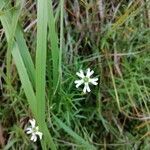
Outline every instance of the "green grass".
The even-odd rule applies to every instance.
[[[86,0],[72,1],[66,0],[54,1],[50,0],[24,1],[17,0],[13,1],[7,0],[0,0],[0,7],[0,76],[1,99],[0,110],[0,149],[6,150],[10,149],[14,150],[19,149],[25,150],[36,149],[50,149],[54,150],[58,149],[63,150],[71,149],[84,150],[108,149],[123,150],[138,149],[149,150],[150,136],[150,59],[149,51],[150,49],[150,44],[149,40],[150,36],[150,18],[149,14],[150,2],[140,1],[102,1]],[[83,95],[82,88],[76,89],[74,82],[77,78],[76,73],[80,69],[86,70],[88,68],[94,69],[94,76],[99,77],[99,82],[98,86],[91,86],[91,92]],[[25,131],[29,118],[35,118],[41,131],[44,135],[42,140],[35,143],[31,142]]]

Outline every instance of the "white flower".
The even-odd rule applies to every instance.
[[[36,123],[35,119],[30,120],[32,119],[29,120],[29,121],[31,125],[31,127],[29,127],[25,130],[28,131],[25,133],[30,134],[31,134],[31,136],[30,140],[34,142],[38,141],[37,140],[37,136],[39,136],[40,140],[42,139],[42,134],[43,136],[42,132],[39,131],[39,127],[35,125],[37,124]]]
[[[82,79],[78,80],[75,81],[76,87],[77,89],[80,85],[84,84],[83,92],[86,93],[86,91],[89,92],[91,91],[89,87],[89,83],[94,84],[92,85],[96,85],[99,84],[95,81],[98,81],[98,78],[91,78],[91,76],[94,72],[92,69],[90,72],[90,68],[88,68],[85,76],[83,70],[81,70],[75,74],[81,78]]]

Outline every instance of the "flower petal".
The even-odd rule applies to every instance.
[[[76,84],[76,88],[78,88],[82,83],[83,85],[84,81],[83,79],[79,80],[76,80],[74,83]]]
[[[81,71],[80,69],[80,71],[75,74],[77,75],[81,78],[84,78],[85,76],[82,69]]]
[[[37,138],[38,137],[34,134],[33,133],[30,139],[31,141],[36,142]]]
[[[38,131],[37,133],[36,131],[36,135],[38,135],[41,141],[43,134],[43,133]]]
[[[30,119],[29,121],[32,127],[33,128],[34,128],[36,123],[35,119]]]
[[[27,132],[25,133],[30,134],[33,132],[32,129],[33,128],[27,128],[26,130]]]
[[[83,92],[86,93],[87,87],[86,89],[86,85],[84,85]]]
[[[87,83],[86,82],[83,90],[84,93],[86,93],[86,91],[89,92],[91,91],[89,87],[89,84]]]
[[[85,84],[87,91],[88,92],[90,92],[91,91],[89,87],[89,85],[90,84],[86,83]]]
[[[33,141],[34,142],[38,141],[37,140],[37,136],[36,135]]]
[[[87,76],[89,78],[94,72],[92,69],[91,72],[89,67],[87,70],[86,78]]]
[[[98,81],[98,78],[92,78],[94,79],[89,79],[89,82],[93,84],[93,85],[97,85],[99,83],[95,82]]]

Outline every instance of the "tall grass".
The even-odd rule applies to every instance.
[[[3,13],[3,15],[1,15],[1,21],[3,25],[8,42],[8,44],[10,39],[12,42],[11,47],[13,48],[9,49],[10,52],[10,49],[13,56],[15,61],[16,61],[16,65],[17,65],[20,76],[22,78],[22,82],[27,98],[28,96],[28,101],[30,105],[31,108],[33,108],[33,113],[37,112],[36,111],[35,107],[35,97],[32,85],[30,80],[31,79],[32,79],[34,73],[33,65],[33,61],[32,63],[31,57],[27,48],[22,46],[25,45],[25,40],[23,38],[22,40],[23,36],[18,36],[18,35],[20,31],[20,27],[12,24],[15,22],[11,20],[13,13],[12,13],[6,10],[8,9],[9,11],[9,6]],[[5,1],[0,1],[1,9],[6,5]],[[31,72],[31,74],[28,74],[28,72]],[[14,16],[15,20],[17,19]],[[16,41],[13,39],[16,38]],[[7,59],[9,59],[10,55]],[[30,79],[29,80],[29,75],[30,77]],[[20,48],[21,50],[21,51],[19,50]],[[15,34],[10,34],[13,33]],[[24,60],[22,59],[24,58]],[[17,41],[18,40],[20,41]],[[23,55],[23,58],[22,57]]]
[[[3,149],[50,149],[54,150],[59,149],[83,149],[87,150],[104,149],[149,149],[149,140],[150,126],[149,121],[150,109],[149,100],[150,96],[149,79],[150,66],[149,49],[149,33],[150,33],[147,13],[150,2],[140,1],[102,1],[77,1],[62,0],[58,1],[47,0],[27,1],[20,1],[0,0],[0,18],[1,24],[0,37],[1,41],[0,46],[0,63],[2,66],[0,69],[0,82],[4,84],[0,87],[3,91],[0,109],[0,123],[4,129],[4,137],[7,141],[3,145]],[[75,74],[79,69],[85,69],[90,68],[94,70],[94,75],[99,77],[99,86],[95,87],[91,87],[91,92],[86,95],[82,93],[82,88],[76,89],[74,83],[77,78]],[[27,125],[29,118],[35,118],[40,129],[43,134],[43,138],[41,142],[32,143],[24,131]],[[0,139],[3,138],[1,127],[0,129]],[[27,26],[27,30],[23,30]]]
[[[61,52],[59,48],[59,42],[57,32],[55,26],[56,26],[55,21],[52,5],[52,1],[50,0],[49,2],[49,6],[50,8],[48,12],[48,22],[49,36],[48,36],[50,41],[51,47],[52,64],[52,77],[53,81],[52,84],[53,88],[52,88],[54,92],[53,95],[56,92],[59,86],[61,73],[60,67],[61,63],[60,60],[61,56]],[[63,6],[63,0],[60,1],[62,6]],[[63,13],[62,11],[61,15]],[[62,27],[61,28],[62,30]]]
[[[45,103],[45,94],[46,76],[46,61],[47,43],[47,31],[48,13],[48,1],[46,0],[38,0],[37,3],[37,39],[36,58],[36,74],[36,92],[37,110],[37,117],[39,125],[44,134],[44,141],[46,141],[48,147],[46,148],[46,145],[43,146],[44,149],[51,148],[53,150],[57,149],[56,148],[55,144],[54,144],[51,136],[47,128],[47,126],[45,120],[45,114],[46,110]]]
[[[61,20],[60,23],[60,47],[59,49],[58,36],[55,27],[55,20],[53,15],[52,2],[48,3],[48,1],[40,1],[42,0],[37,1],[37,35],[36,58],[36,63],[34,68],[34,66],[22,33],[18,21],[21,11],[21,3],[17,3],[18,9],[16,10],[11,9],[11,5],[2,0],[0,3],[1,9],[3,13],[1,16],[1,21],[5,31],[8,43],[7,71],[10,71],[11,56],[10,53],[11,53],[15,62],[21,82],[31,110],[32,110],[33,116],[37,119],[40,129],[44,133],[44,137],[41,144],[43,149],[50,149],[55,150],[56,148],[50,133],[48,130],[45,120],[45,115],[46,109],[45,105],[46,99],[45,100],[46,73],[46,69],[47,35],[47,28],[49,25],[49,36],[51,44],[52,59],[53,63],[52,67],[53,73],[52,72],[53,80],[53,89],[55,94],[60,83],[61,77],[61,66],[62,66],[61,62],[62,58],[63,42],[63,7],[64,3],[63,0],[60,3],[61,8],[60,15]],[[72,136],[81,144],[85,144],[84,147],[89,147],[88,143],[70,129],[64,124],[55,116],[58,123],[66,132]],[[49,5],[50,7],[50,11],[48,11]],[[7,75],[10,76],[10,74]]]
[[[9,51],[11,50],[12,55],[16,65],[20,78],[21,82],[27,98],[30,107],[33,113],[33,115],[38,121],[41,130],[44,134],[44,142],[42,143],[43,149],[52,148],[54,150],[56,149],[51,137],[51,136],[47,128],[47,126],[45,122],[45,80],[46,58],[46,52],[47,30],[47,11],[45,11],[45,6],[47,9],[47,5],[46,0],[43,4],[40,0],[38,4],[38,10],[37,37],[37,41],[36,62],[36,69],[34,69],[32,60],[28,50],[21,32],[19,31],[20,29],[18,25],[17,27],[16,16],[12,17],[11,15],[12,15],[11,11],[9,11],[9,7],[5,10],[3,15],[1,17],[1,21],[5,30],[6,35],[8,40],[8,43],[10,43]],[[7,6],[5,2],[6,1],[1,1],[1,8]],[[36,94],[34,91],[34,86],[36,87]],[[43,23],[43,16],[45,16],[45,20]],[[9,59],[9,64],[10,62],[10,56],[6,59]],[[16,40],[15,42],[14,38],[18,39],[18,41]],[[34,85],[34,81],[36,81],[36,84]],[[42,32],[44,28],[45,32]],[[17,15],[18,19],[19,15]],[[15,11],[14,16],[16,13]],[[34,74],[35,71],[35,76]],[[47,144],[47,148],[46,147]]]

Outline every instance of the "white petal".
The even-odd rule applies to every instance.
[[[85,76],[82,69],[81,71],[80,69],[80,71],[75,74],[82,78],[86,77]]]
[[[25,133],[30,134],[33,132],[32,129],[33,128],[27,128],[26,130],[27,132]]]
[[[84,93],[86,93],[86,91],[89,92],[91,91],[89,87],[89,84],[87,83],[86,82],[83,90]]]
[[[32,127],[33,128],[34,128],[36,123],[35,119],[30,119],[29,121]]]
[[[35,136],[33,141],[36,142],[37,140],[37,136]]]
[[[87,90],[86,86],[87,85],[84,85],[83,92],[86,93],[86,88]]]
[[[36,135],[38,135],[41,141],[43,134],[43,133],[38,131],[37,133],[36,131]]]
[[[89,79],[89,82],[93,84],[93,85],[97,85],[99,83],[95,82],[98,81],[98,78],[92,78],[94,79]]]
[[[33,133],[30,139],[32,141],[36,142],[37,138],[38,137],[34,134]]]
[[[89,84],[87,82],[85,85],[88,93],[89,92],[91,91],[89,87]]]
[[[35,137],[33,141],[34,142],[38,141],[37,140],[37,137]]]
[[[33,129],[29,127],[25,129],[25,131],[29,131]]]
[[[91,72],[89,67],[87,70],[86,78],[87,76],[89,78],[94,72],[92,69]]]
[[[74,83],[76,84],[76,88],[78,88],[82,83],[83,85],[84,81],[83,79],[79,80],[76,80]]]

